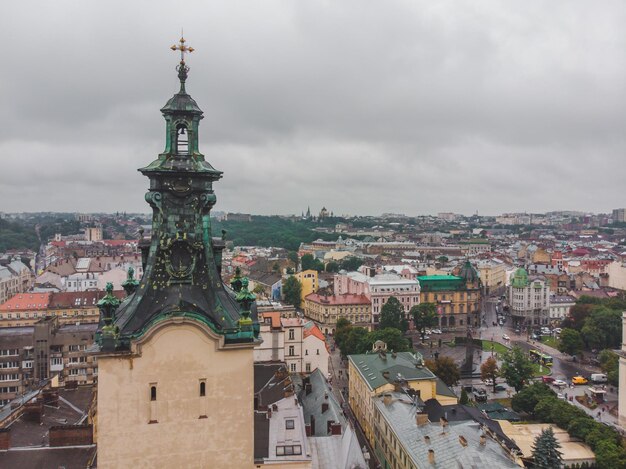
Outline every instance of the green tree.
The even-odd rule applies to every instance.
[[[469,402],[469,398],[467,393],[465,389],[463,388],[461,392],[461,394],[459,402],[462,405],[467,405]]]
[[[394,296],[390,296],[385,304],[382,306],[381,310],[379,326],[382,330],[389,327],[398,329],[405,333],[408,327],[404,312],[404,308],[398,299]]]
[[[426,328],[437,325],[436,305],[432,303],[420,303],[419,305],[413,306],[409,312],[413,319],[414,326],[420,333],[422,342],[424,342]]]
[[[539,401],[547,397],[555,399],[556,395],[545,383],[534,383],[526,387],[514,395],[511,403],[513,410],[520,412],[524,412],[532,415],[536,406]]]
[[[587,416],[573,419],[567,427],[567,431],[572,437],[584,440],[588,433],[590,433],[595,427],[595,423],[592,419]]]
[[[482,363],[480,368],[482,381],[491,380],[493,384],[493,392],[495,393],[496,384],[496,380],[499,375],[499,368],[496,359],[490,356],[484,363]]]
[[[325,267],[326,272],[335,272],[335,273],[339,271],[339,265],[338,263],[334,261],[330,261],[326,266],[326,269]]]
[[[356,257],[352,256],[343,259],[340,264],[340,268],[349,272],[351,271],[355,271],[363,264],[362,260]]]
[[[343,353],[345,342],[352,327],[350,321],[343,317],[340,317],[336,323],[335,335],[334,336],[335,341],[342,352]]]
[[[367,352],[369,349],[368,330],[362,327],[352,327],[349,332],[345,341],[344,345],[344,349],[342,349],[342,352],[345,356],[353,354],[361,354]]]
[[[256,284],[253,290],[251,291],[256,295],[260,295],[265,296],[265,291],[264,287],[260,284]]]
[[[409,351],[409,345],[408,341],[404,336],[401,330],[394,328],[383,328],[385,329],[380,329],[370,332],[367,338],[368,346],[367,350],[371,350],[374,343],[378,340],[385,342],[388,350],[398,352]]]
[[[314,256],[310,254],[306,254],[302,256],[301,261],[302,271],[309,270],[315,270],[319,272],[324,271],[324,264],[318,259],[314,258]]]
[[[614,386],[619,386],[619,357],[616,353],[609,349],[604,349],[606,350],[601,351],[598,357],[602,370],[607,374],[607,378],[609,383]]]
[[[426,367],[442,380],[446,385],[451,386],[455,385],[460,379],[460,371],[458,366],[452,358],[447,356],[440,356],[433,360],[427,359],[425,362]]]
[[[595,349],[616,348],[620,345],[622,324],[621,311],[617,310],[613,310],[603,306],[599,306],[594,308],[590,316],[586,318],[585,323],[581,331],[582,338],[587,344],[589,348]]]
[[[561,447],[554,434],[552,427],[548,427],[536,438],[533,447],[533,451],[532,455],[535,469],[552,469],[562,467],[562,454],[559,450]]]
[[[564,328],[561,333],[560,338],[559,346],[558,347],[560,352],[566,353],[570,355],[576,355],[582,351],[584,347],[584,343],[580,334],[577,330],[568,328]]]
[[[296,308],[300,308],[301,304],[302,285],[300,281],[294,276],[290,276],[285,280],[283,280],[283,295],[286,303],[293,305]]]
[[[272,271],[275,273],[279,273],[280,271],[280,266],[278,262],[275,262],[272,267]]]
[[[521,348],[516,345],[502,354],[502,364],[500,370],[500,375],[505,378],[506,382],[518,392],[528,383],[533,374],[533,364],[525,355]]]
[[[295,271],[296,269],[297,271],[300,261],[298,254],[296,251],[289,251],[287,256],[289,260],[293,263]]]
[[[586,319],[591,313],[594,305],[588,304],[583,304],[578,301],[570,310],[569,317],[563,321],[562,328],[571,328],[580,331],[584,325]]]
[[[596,457],[596,464],[599,469],[603,469],[624,468],[626,465],[626,457],[624,449],[611,441],[599,441],[594,448],[594,450]]]

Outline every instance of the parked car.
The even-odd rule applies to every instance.
[[[560,399],[564,400],[566,399],[564,395],[565,394],[559,393],[557,393],[557,398]]]
[[[510,337],[506,334],[505,334],[502,336],[504,340],[509,341],[510,339]]]
[[[606,374],[598,373],[593,373],[595,374],[591,374],[590,378],[593,383],[605,383],[609,380],[608,379]]]
[[[520,334],[521,330],[518,328],[516,328],[514,332],[517,334]]]
[[[588,381],[585,377],[578,375],[580,376],[576,376],[572,377],[572,384],[577,385],[583,385],[588,383]]]
[[[550,376],[542,376],[542,382],[547,384],[554,383],[555,380],[556,379]]]
[[[567,386],[567,382],[563,380],[559,379],[555,379],[552,383],[553,386],[560,387],[565,387]]]
[[[499,384],[495,386],[495,391],[498,392],[502,391],[506,391],[506,386],[502,385],[503,384]]]
[[[493,386],[493,380],[489,379],[486,379],[482,381],[485,385],[489,386]]]
[[[442,331],[439,329],[434,329],[430,332],[433,334],[442,334]]]
[[[558,334],[561,334],[562,330],[561,328],[555,328],[553,331]]]
[[[487,393],[485,389],[473,387],[472,390],[473,396],[474,394],[474,399],[478,402],[483,402],[487,401]]]

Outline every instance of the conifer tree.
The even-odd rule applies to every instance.
[[[534,467],[538,469],[553,469],[562,467],[562,454],[559,450],[561,447],[554,434],[552,427],[548,427],[535,439],[532,456],[533,456]]]

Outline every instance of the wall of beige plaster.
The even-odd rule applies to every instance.
[[[171,324],[160,329],[141,346],[140,355],[132,358],[99,357],[98,398],[98,468],[156,468],[161,467],[208,468],[253,468],[253,349],[218,350],[216,338],[211,337],[201,328],[188,324]],[[150,383],[157,383],[157,402],[150,402]],[[200,397],[200,379],[206,379],[206,397]],[[198,418],[205,413],[208,418]],[[155,418],[158,423],[148,423]]]

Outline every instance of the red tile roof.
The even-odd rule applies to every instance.
[[[21,293],[17,294],[0,306],[0,311],[20,311],[43,310],[47,309],[48,307],[51,294],[49,291],[45,293]]]
[[[304,331],[304,335],[303,333],[304,338],[308,337],[308,336],[312,335],[316,337],[324,342],[325,341],[325,337],[321,330],[317,327],[314,323],[312,327],[306,327],[305,325]]]
[[[368,305],[372,303],[366,295],[347,294],[341,295],[320,295],[316,293],[311,293],[305,297],[305,299],[316,303],[328,305]]]
[[[271,327],[273,328],[280,329],[281,327],[281,317],[280,312],[274,311],[270,311],[272,312],[267,312],[259,313],[259,321],[263,324],[265,319],[270,318],[271,320]]]
[[[49,304],[50,308],[63,308],[76,307],[95,306],[98,301],[106,295],[106,291],[87,291],[83,292],[64,292],[52,293],[52,294]],[[124,290],[118,290],[113,292],[113,295],[122,301],[126,296]]]

